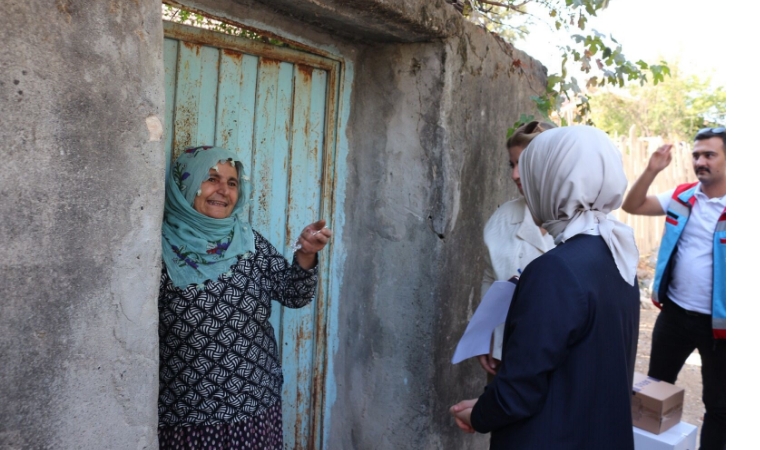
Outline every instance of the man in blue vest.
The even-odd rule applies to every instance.
[[[653,332],[649,376],[673,383],[687,358],[697,348],[702,359],[703,397],[706,411],[701,436],[701,450],[726,449],[726,349],[725,345],[726,305],[726,127],[701,129],[696,135],[692,155],[693,167],[699,182],[680,185],[669,191],[656,195],[646,195],[655,177],[671,162],[671,145],[663,145],[653,153],[645,170],[632,186],[621,208],[629,213],[643,215],[667,215],[652,291],[652,301],[662,310],[657,319]]]

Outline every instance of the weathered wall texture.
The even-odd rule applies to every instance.
[[[238,3],[251,6],[264,5],[270,6],[278,13],[314,25],[331,33],[352,40],[357,39],[378,42],[417,42],[443,38],[461,33],[464,22],[461,15],[444,0],[244,0],[232,0]]]
[[[164,159],[156,117],[163,117],[162,33],[159,1],[5,0],[0,24],[0,103],[3,113],[0,125],[3,161],[0,207],[0,241],[3,245],[0,280],[3,291],[0,311],[0,449],[118,449],[155,448],[156,406],[158,361],[156,307],[163,194]],[[151,135],[145,119],[154,127]]]
[[[518,195],[508,178],[508,158],[505,151],[506,129],[524,112],[534,112],[529,97],[544,86],[543,68],[519,52],[514,54],[524,62],[529,74],[510,73],[512,49],[476,27],[466,26],[464,34],[438,43],[367,46],[357,60],[349,135],[349,189],[346,200],[346,223],[342,238],[348,248],[340,300],[340,346],[336,358],[336,377],[340,385],[332,418],[328,448],[434,449],[487,448],[486,437],[462,434],[446,411],[457,400],[479,396],[485,384],[485,374],[473,360],[453,367],[449,362],[457,342],[480,298],[479,288],[486,255],[481,233],[486,220],[499,204]]]

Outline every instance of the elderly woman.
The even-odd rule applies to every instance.
[[[491,449],[588,449],[607,448],[633,450],[630,398],[638,335],[639,299],[636,277],[638,254],[631,229],[607,215],[620,206],[627,183],[622,166],[621,155],[605,133],[592,127],[577,126],[547,130],[533,140],[520,157],[519,164],[525,200],[535,221],[551,234],[557,246],[528,265],[518,283],[506,322],[501,364],[495,378],[479,398],[460,402],[450,408],[458,426],[468,432],[492,433]]]
[[[300,235],[293,264],[289,264],[265,238],[251,228],[243,212],[251,191],[243,163],[230,151],[212,146],[187,149],[174,163],[166,187],[166,202],[163,225],[163,262],[158,303],[160,351],[159,400],[159,445],[167,449],[282,449],[283,439],[280,396],[283,377],[273,328],[269,321],[272,301],[278,301],[287,307],[298,308],[307,305],[314,296],[317,283],[317,252],[325,246],[331,234],[323,220],[307,226]]]

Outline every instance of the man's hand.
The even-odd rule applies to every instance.
[[[450,413],[455,419],[457,426],[464,431],[468,433],[474,433],[475,431],[471,424],[470,418],[472,410],[478,400],[477,397],[476,399],[464,400],[450,407]]]
[[[665,144],[658,148],[651,156],[646,169],[631,186],[622,204],[622,208],[626,213],[637,215],[656,216],[665,214],[656,195],[647,195],[648,190],[657,175],[670,164],[672,157],[671,151],[673,144]]]
[[[485,371],[493,375],[496,375],[499,366],[501,361],[492,357],[490,353],[483,355],[478,355],[477,357],[480,364]]]
[[[666,168],[670,164],[672,157],[671,150],[674,144],[666,144],[661,146],[652,154],[648,163],[647,169],[655,173],[655,174],[660,172]]]

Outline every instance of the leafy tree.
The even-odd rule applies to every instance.
[[[623,135],[628,134],[631,127],[636,126],[637,134],[647,136],[661,136],[674,141],[691,139],[700,128],[725,124],[726,106],[726,92],[723,86],[713,87],[710,78],[682,72],[677,63],[672,65],[670,78],[656,86],[648,85],[643,86],[633,85],[620,89],[608,89],[600,90],[592,96],[594,105],[591,117],[596,126],[608,132]]]
[[[517,40],[526,38],[529,32],[529,28],[532,24],[531,16],[527,10],[527,2],[516,3],[506,6],[498,2],[484,1],[475,2],[459,0],[454,2],[452,5],[471,21],[480,25],[490,31],[498,34],[510,42]]]
[[[263,35],[247,29],[243,28],[205,16],[201,13],[192,11],[181,7],[162,4],[162,16],[164,20],[206,29],[217,32],[249,39],[265,43],[283,47],[291,47],[290,45],[275,38]]]
[[[537,22],[551,22],[556,30],[564,30],[572,34],[570,43],[559,46],[562,58],[561,73],[549,75],[546,94],[533,98],[542,114],[548,118],[552,112],[558,112],[564,102],[573,101],[576,107],[575,122],[589,122],[590,104],[584,89],[608,86],[624,87],[629,82],[635,82],[642,86],[651,80],[656,86],[669,73],[669,68],[666,63],[650,64],[641,60],[634,62],[626,58],[622,51],[622,46],[613,38],[594,30],[588,31],[586,27],[588,19],[607,6],[610,0],[453,0],[452,4],[471,20],[501,34],[508,40],[524,37],[529,31],[529,27]],[[577,64],[582,72],[589,75],[584,87],[568,71],[567,62]],[[531,5],[540,13],[536,14],[528,13],[527,5]]]

